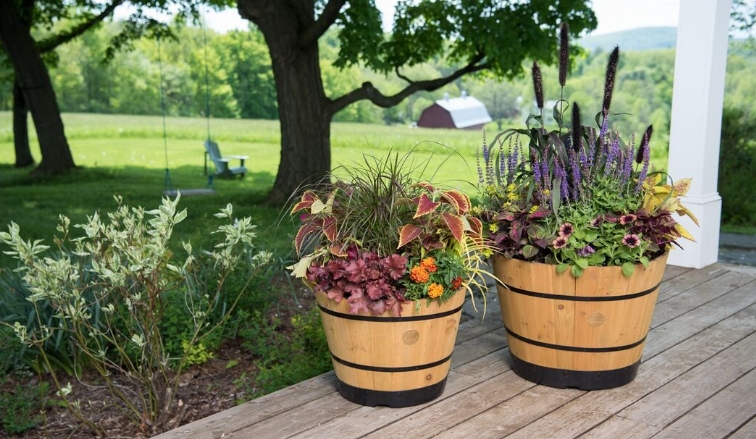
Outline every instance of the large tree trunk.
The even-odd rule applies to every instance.
[[[28,137],[28,111],[20,85],[18,81],[14,81],[13,94],[13,127],[15,154],[16,159],[14,167],[19,168],[28,167],[34,165],[34,160],[31,154]]]
[[[286,202],[293,193],[303,185],[314,184],[330,171],[331,164],[330,143],[330,127],[333,115],[322,85],[317,42],[301,46],[298,32],[313,22],[312,2],[299,2],[239,0],[240,15],[256,23],[265,38],[269,49],[276,86],[281,130],[281,147],[280,162],[275,182],[269,197],[269,202],[278,204]]]
[[[24,98],[33,117],[42,154],[42,160],[36,172],[45,173],[60,173],[75,166],[64,132],[64,128],[49,75],[34,41],[21,19],[12,0],[0,0],[0,40],[8,55],[23,93]]]

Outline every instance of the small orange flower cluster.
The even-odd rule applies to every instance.
[[[426,283],[429,279],[429,274],[427,270],[420,266],[416,266],[411,269],[410,273],[410,277],[414,282],[419,283]]]
[[[440,297],[443,293],[444,288],[443,287],[443,286],[437,283],[431,283],[428,288],[428,296],[431,298],[436,298]]]
[[[462,283],[462,278],[458,276],[459,277],[454,278],[452,282],[452,287],[454,290],[458,290],[461,287]]]
[[[410,277],[414,282],[419,283],[426,283],[429,279],[429,274],[437,271],[437,267],[435,264],[435,259],[431,257],[423,259],[419,265],[414,267],[410,271]]]
[[[437,267],[435,263],[435,259],[432,257],[427,257],[421,261],[420,266],[426,270],[430,273],[436,272],[437,271]]]

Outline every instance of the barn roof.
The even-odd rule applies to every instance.
[[[462,97],[454,98],[446,98],[436,101],[436,104],[449,112],[457,128],[464,128],[476,125],[484,124],[493,121],[485,106],[482,102],[471,96],[462,95]]]

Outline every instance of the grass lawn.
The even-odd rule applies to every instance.
[[[59,213],[68,216],[77,224],[98,209],[109,210],[115,207],[114,195],[121,196],[126,204],[154,208],[159,202],[164,188],[166,159],[174,189],[205,188],[208,179],[203,173],[204,161],[203,142],[207,134],[206,120],[197,118],[170,118],[166,119],[167,139],[163,139],[162,117],[82,114],[64,114],[63,118],[74,161],[81,168],[65,176],[45,179],[31,179],[27,170],[15,170],[10,112],[0,112],[0,222],[3,228],[12,220],[21,226],[23,237],[48,241],[52,238]],[[214,212],[231,202],[240,216],[251,216],[262,232],[260,245],[269,248],[285,259],[290,254],[289,245],[292,229],[285,216],[281,222],[280,208],[261,205],[272,185],[279,163],[279,130],[277,121],[212,120],[210,128],[224,155],[242,154],[250,156],[247,166],[250,172],[244,179],[215,180],[216,195],[184,197],[181,204],[188,209],[189,217],[176,231],[179,238],[201,245]],[[413,158],[419,163],[427,162],[429,170],[438,168],[438,180],[468,190],[474,189],[469,183],[477,180],[474,152],[482,140],[481,132],[411,129],[407,127],[334,123],[332,139],[333,165],[337,166],[361,160],[363,154],[384,155],[390,151],[407,152],[414,148]],[[39,160],[38,146],[33,135],[32,154]],[[8,260],[0,256],[0,266]]]

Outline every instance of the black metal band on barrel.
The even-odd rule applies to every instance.
[[[405,322],[429,320],[449,316],[461,311],[463,305],[451,310],[433,314],[401,317],[387,317],[356,314],[347,314],[334,311],[324,307],[318,304],[319,309],[325,313],[337,317],[349,320],[376,322]]]
[[[574,352],[595,353],[600,353],[615,352],[632,349],[644,343],[646,337],[645,336],[640,340],[634,343],[628,345],[612,347],[603,347],[595,348],[572,346],[568,346],[546,343],[530,339],[514,332],[505,326],[507,333],[513,337],[526,343],[537,346],[557,350]]]
[[[512,354],[512,369],[519,376],[534,383],[557,388],[575,388],[583,390],[600,390],[618,387],[632,382],[637,375],[640,364],[640,360],[626,367],[617,369],[598,371],[580,371],[564,369],[559,369],[542,366],[527,362]]]
[[[352,402],[366,406],[372,407],[379,406],[386,406],[394,408],[398,408],[414,406],[428,402],[436,398],[442,394],[447,380],[446,377],[437,383],[424,387],[415,389],[396,391],[384,391],[365,389],[352,386],[342,381],[337,376],[336,380],[337,388],[342,397]]]
[[[391,373],[398,372],[407,372],[427,369],[438,366],[447,362],[451,359],[451,354],[443,359],[430,363],[418,365],[398,367],[387,367],[363,365],[344,360],[336,356],[331,353],[331,357],[337,362],[349,367],[362,370],[376,372],[387,372]]]
[[[633,299],[645,296],[652,293],[659,288],[661,282],[651,288],[637,293],[617,296],[572,296],[546,293],[531,291],[507,285],[507,289],[515,293],[540,298],[573,301],[584,301],[601,302],[625,300]]]

